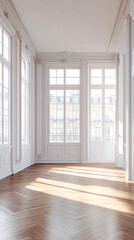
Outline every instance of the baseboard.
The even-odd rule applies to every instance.
[[[0,173],[0,180],[11,175],[12,175],[12,171],[10,170],[6,170],[8,171],[4,171]]]
[[[74,164],[72,163],[76,164],[74,163],[79,164],[82,163],[80,161],[76,161],[72,160],[73,161],[54,161],[50,160],[49,162],[49,160],[45,160],[41,161],[42,160],[36,160],[35,164],[36,163],[40,163],[39,164],[43,163],[47,163],[48,165],[48,163],[53,164],[57,163],[62,164]]]
[[[29,163],[26,162],[22,164],[21,164],[15,168],[13,170],[13,174],[15,174],[25,169],[26,168],[31,166],[35,164],[35,162],[27,162]]]
[[[88,163],[95,164],[93,163],[98,164],[116,164],[116,162],[112,161],[109,162],[105,161],[99,162],[101,161],[88,161]]]

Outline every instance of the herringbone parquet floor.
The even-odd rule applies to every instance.
[[[37,165],[37,164],[17,174],[6,178],[0,181],[0,240],[130,240],[134,239],[134,183],[130,181],[125,181],[125,172],[121,169],[114,168],[114,165],[98,164],[79,165],[69,164],[61,165],[55,164]]]

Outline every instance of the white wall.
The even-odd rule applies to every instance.
[[[31,40],[28,35],[15,10],[12,4],[10,4],[10,1],[0,1],[0,20],[1,24],[5,27],[11,36],[12,65],[11,74],[11,107],[10,111],[11,121],[11,141],[10,145],[4,146],[5,145],[0,146],[0,179],[5,177],[13,173],[15,173],[23,169],[28,166],[32,165],[35,161],[35,57],[36,51],[33,45]],[[30,144],[24,146],[21,142],[21,110],[20,112],[21,103],[21,53],[23,47],[27,51],[30,58],[30,78],[31,84],[30,89],[30,99],[31,103],[30,112]],[[8,13],[5,17],[3,10]],[[18,21],[15,20],[18,19]]]
[[[118,30],[116,33],[116,40],[114,45],[114,49],[117,54],[119,54],[119,62],[118,71],[119,77],[118,88],[119,90],[118,95],[119,101],[118,110],[118,114],[119,122],[118,120],[117,139],[118,139],[117,144],[117,166],[125,167],[126,171],[126,175],[127,179],[134,180],[134,73],[133,75],[134,69],[134,59],[133,55],[134,47],[134,2],[131,0],[129,6],[125,11],[120,26],[118,26]]]
[[[116,156],[117,161],[116,163],[117,167],[121,167],[124,168],[125,166],[125,144],[126,140],[125,140],[126,122],[126,117],[125,113],[126,107],[125,100],[125,87],[126,73],[125,68],[126,70],[126,63],[125,54],[120,53],[119,58],[119,63],[117,71],[118,71],[118,76],[117,99],[117,121],[116,136],[117,140],[116,144],[117,152],[116,150],[117,155]]]
[[[69,160],[72,162],[88,162],[88,119],[87,108],[88,104],[87,91],[88,69],[88,62],[97,63],[116,63],[113,54],[95,54],[63,53],[39,54],[36,58],[36,50],[28,34],[11,2],[7,0],[0,0],[0,21],[4,24],[11,34],[12,38],[12,90],[11,94],[12,98],[11,119],[11,132],[12,140],[10,146],[0,146],[0,179],[13,173],[15,173],[36,162],[52,162],[56,159],[51,157],[55,152],[55,149],[49,146],[47,138],[48,129],[47,120],[48,122],[47,109],[47,69],[48,65],[53,63],[56,64],[66,65],[70,64],[79,65],[81,69],[81,92],[82,96],[81,101],[81,144],[75,147],[69,146],[66,149],[63,147],[56,150],[59,155],[55,162],[61,159],[65,162]],[[127,175],[129,179],[134,179],[134,109],[134,87],[132,73],[134,59],[129,62],[132,57],[132,52],[134,48],[134,44],[131,45],[131,39],[134,43],[133,30],[133,23],[134,11],[131,9],[130,13],[131,17],[128,22],[125,15],[123,21],[123,25],[121,29],[119,27],[117,35],[119,35],[118,40],[116,37],[116,42],[114,50],[119,55],[118,78],[118,95],[117,114],[116,145],[116,163],[118,167],[126,167],[127,171]],[[31,117],[30,124],[31,140],[29,145],[25,146],[21,145],[21,115],[20,108],[21,104],[20,91],[20,75],[21,77],[20,66],[21,48],[22,46],[27,49],[29,55],[31,60]],[[7,18],[3,13],[3,8],[6,13]],[[66,150],[66,160],[64,153]],[[126,26],[126,20],[128,24]],[[129,83],[131,83],[131,89]]]

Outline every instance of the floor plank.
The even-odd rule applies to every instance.
[[[115,168],[113,164],[36,164],[15,175],[10,176],[0,181],[0,240],[130,240],[134,239],[134,183],[125,179],[125,170]]]

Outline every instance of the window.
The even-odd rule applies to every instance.
[[[102,84],[102,69],[91,69],[91,84],[95,85],[99,85]]]
[[[10,142],[10,71],[11,66],[10,61],[10,37],[9,35],[1,25],[0,27],[0,144],[9,144]]]
[[[50,142],[64,142],[64,90],[50,90]]]
[[[90,101],[90,123],[91,141],[98,142],[100,142],[104,140],[107,141],[114,141],[115,129],[115,111],[116,89],[116,72],[115,68],[107,68],[104,67],[100,68],[90,68],[89,74],[90,78]]]
[[[30,130],[30,79],[29,70],[30,64],[28,60],[25,56],[26,55],[22,55],[21,68],[21,133],[22,143],[24,144],[28,144],[30,140],[29,138]]]
[[[50,111],[49,118],[49,139],[50,143],[79,143],[80,141],[80,69],[49,69],[49,107]]]
[[[115,85],[116,83],[116,70],[114,69],[105,69],[105,84],[110,85]]]
[[[80,90],[66,90],[66,100],[67,98],[66,105],[66,142],[80,142],[80,125],[79,127],[80,121]],[[69,102],[68,100],[69,98]]]

